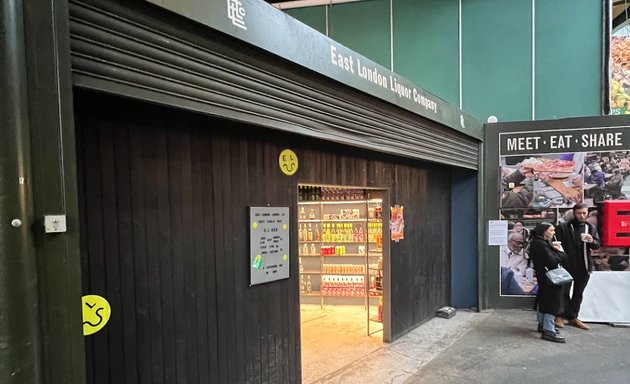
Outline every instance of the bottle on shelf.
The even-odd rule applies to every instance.
[[[313,241],[313,233],[311,223],[308,224],[307,237],[306,241]]]
[[[378,202],[375,208],[375,219],[380,220],[382,220],[382,206],[380,202]]]
[[[304,272],[304,268],[303,266],[301,256],[299,259],[299,273],[303,273]]]
[[[309,214],[309,218],[310,220],[314,220],[316,218],[315,214],[315,210],[312,208],[311,207]]]
[[[311,243],[310,248],[310,253],[311,255],[315,255],[317,254],[316,249],[316,247],[314,243]]]
[[[304,243],[302,247],[302,255],[308,255],[309,253],[309,248],[307,243]]]
[[[305,220],[306,218],[306,214],[305,209],[302,205],[302,207],[300,207],[299,219],[301,220]]]
[[[299,241],[303,241],[304,240],[303,235],[303,224],[300,224],[299,227]]]
[[[300,278],[300,293],[305,293],[306,287],[303,275],[301,275]]]
[[[312,292],[312,286],[311,279],[310,275],[307,276],[306,289],[306,293],[309,294]]]

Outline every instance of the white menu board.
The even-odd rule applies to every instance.
[[[290,232],[289,219],[289,207],[250,207],[250,286],[287,278],[289,277],[289,236]]]

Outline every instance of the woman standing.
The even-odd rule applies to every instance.
[[[550,341],[564,343],[566,340],[554,326],[555,316],[563,313],[565,306],[564,291],[565,287],[552,284],[547,278],[545,274],[548,270],[555,269],[566,260],[566,255],[563,250],[560,242],[551,242],[555,234],[555,229],[553,225],[547,222],[543,222],[536,225],[532,233],[532,239],[529,250],[529,255],[534,263],[534,267],[538,281],[538,289],[536,298],[537,304],[538,329],[542,334],[542,339]]]

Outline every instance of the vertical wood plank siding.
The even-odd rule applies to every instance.
[[[112,319],[102,331],[86,338],[88,383],[299,383],[301,376],[297,225],[291,229],[291,278],[249,288],[249,227],[247,207],[251,205],[291,206],[293,218],[297,216],[297,183],[311,183],[370,187],[388,190],[391,204],[405,205],[405,240],[391,245],[392,335],[394,339],[432,317],[438,307],[450,303],[450,174],[447,167],[405,159],[232,122],[99,94],[77,91],[75,100],[81,209],[81,245],[84,294],[102,294],[112,305]],[[283,148],[291,148],[299,155],[299,172],[291,178],[283,175],[278,166],[278,155]]]

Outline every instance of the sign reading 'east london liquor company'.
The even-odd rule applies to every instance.
[[[482,123],[469,114],[417,86],[410,81],[310,28],[263,1],[253,0],[228,0],[218,1],[196,0],[146,0],[155,4],[237,38],[352,87],[478,139],[482,138]]]

